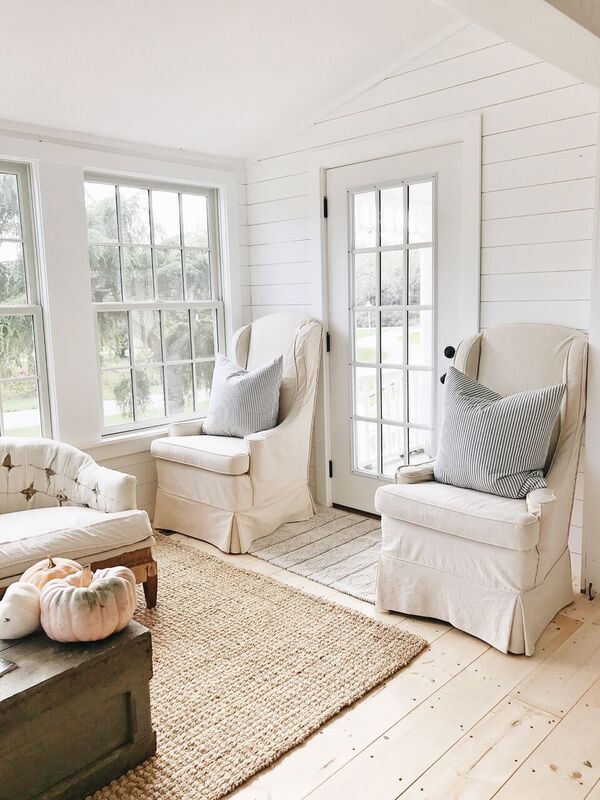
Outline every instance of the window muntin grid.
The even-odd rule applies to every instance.
[[[14,436],[51,436],[49,399],[43,326],[43,312],[38,289],[37,250],[35,245],[34,218],[31,196],[30,173],[27,165],[0,161],[0,434]]]
[[[215,356],[224,345],[216,213],[216,196],[214,190],[110,180],[103,176],[89,176],[86,180],[86,198],[92,291],[95,310],[104,431],[111,433],[204,415],[207,410]]]
[[[352,401],[351,428],[353,471],[383,479],[390,479],[398,466],[429,461],[434,431],[435,408],[434,371],[435,300],[435,177],[428,176],[390,184],[370,186],[349,191],[349,231],[350,319],[351,339],[350,382]]]

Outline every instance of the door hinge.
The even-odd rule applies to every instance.
[[[330,352],[331,350],[331,339],[330,334],[328,331],[326,334],[326,352]]]
[[[328,464],[329,472],[329,478],[332,478],[333,476],[333,464],[332,460],[329,460]]]
[[[326,218],[328,217],[328,201],[327,196],[323,196],[323,217]]]

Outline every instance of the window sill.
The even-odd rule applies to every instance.
[[[156,439],[167,436],[169,424],[161,426],[143,430],[107,435],[80,448],[98,461],[141,453],[150,450],[151,443]],[[199,416],[198,420],[204,418]]]

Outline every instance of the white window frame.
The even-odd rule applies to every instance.
[[[216,315],[216,332],[215,353],[226,353],[225,328],[225,309],[223,299],[223,284],[219,222],[219,202],[218,189],[176,182],[147,180],[142,178],[130,178],[120,175],[86,172],[84,176],[84,183],[98,183],[149,190],[168,191],[206,196],[208,213],[208,246],[212,293],[214,298],[209,301],[175,300],[162,300],[157,298],[156,274],[152,255],[155,300],[149,301],[92,302],[94,313],[94,329],[97,366],[99,410],[101,425],[101,436],[106,437],[143,430],[150,430],[163,427],[172,422],[191,420],[205,417],[205,412],[197,411],[142,420],[135,420],[135,382],[133,378],[134,363],[131,357],[129,369],[132,374],[133,421],[119,425],[105,426],[102,386],[102,372],[119,368],[102,367],[100,360],[98,313],[114,311],[127,312],[130,350],[132,346],[130,311],[141,310],[165,311],[172,310],[213,310]],[[210,357],[195,359],[193,335],[191,328],[191,359],[177,362],[165,361],[164,332],[161,323],[161,343],[163,360],[159,362],[145,363],[144,367],[162,367],[166,405],[167,392],[165,367],[191,363],[193,368],[192,379],[195,383],[195,364],[199,361],[211,361]],[[119,251],[122,246],[119,194],[117,190],[116,194],[118,237]],[[150,250],[160,246],[154,244],[154,233],[151,202],[150,205]],[[182,211],[180,203],[180,230],[183,231]],[[91,269],[88,262],[91,294]],[[183,275],[185,293],[185,268]]]
[[[21,239],[2,239],[2,241],[13,241],[22,243],[27,297],[27,303],[19,305],[8,305],[0,304],[0,316],[31,316],[33,320],[33,337],[36,367],[36,375],[19,378],[0,378],[0,384],[18,381],[37,381],[41,432],[42,437],[52,437],[52,426],[49,397],[48,373],[44,329],[44,312],[41,299],[38,250],[36,244],[36,235],[37,231],[33,205],[33,192],[31,168],[26,164],[4,160],[0,160],[0,172],[17,175],[17,179],[21,233]],[[0,435],[5,435],[2,402],[2,395],[0,391]]]
[[[417,430],[432,434],[436,417],[435,363],[434,354],[436,350],[437,334],[436,314],[437,298],[437,174],[427,174],[352,188],[348,193],[348,271],[350,307],[349,312],[349,396],[352,400],[349,428],[352,458],[352,473],[367,478],[390,481],[394,477],[384,471],[383,426],[403,428],[405,465],[414,465],[410,457],[410,430]],[[376,268],[376,290],[378,302],[372,306],[355,306],[355,255],[365,253],[380,253],[400,250],[403,254],[403,302],[395,305],[382,305],[380,301],[381,283],[381,267]],[[408,242],[409,220],[409,187],[421,183],[430,183],[432,187],[432,239],[428,242]],[[403,188],[403,211],[404,243],[386,246],[381,245],[380,191],[385,188]],[[409,304],[409,277],[408,260],[410,251],[418,249],[432,249],[432,303],[428,305]],[[432,330],[430,360],[429,366],[411,364],[409,360],[409,337],[408,314],[420,311],[430,311],[432,315]],[[369,191],[375,192],[376,216],[376,246],[355,249],[354,196]],[[432,424],[410,422],[409,374],[412,370],[431,374],[431,406]],[[383,363],[382,358],[381,335],[382,330],[381,315],[383,311],[401,312],[403,316],[403,363]],[[403,376],[403,421],[389,420],[383,417],[381,408],[382,398],[381,376],[384,369],[398,370]],[[376,359],[374,363],[358,361],[356,357],[355,324],[355,315],[363,311],[376,314]],[[358,455],[355,427],[355,421],[377,424],[377,470],[373,472],[363,470],[357,465]],[[358,414],[356,408],[356,368],[370,368],[376,370],[376,418],[365,417]]]

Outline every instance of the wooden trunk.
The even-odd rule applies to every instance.
[[[124,630],[100,642],[76,644],[60,644],[39,633],[18,641],[0,640],[0,657],[16,662],[18,668],[0,677],[0,800],[72,800],[83,798],[153,755],[156,750],[156,736],[151,724],[149,686],[152,670],[151,635],[144,626],[132,621]]]

